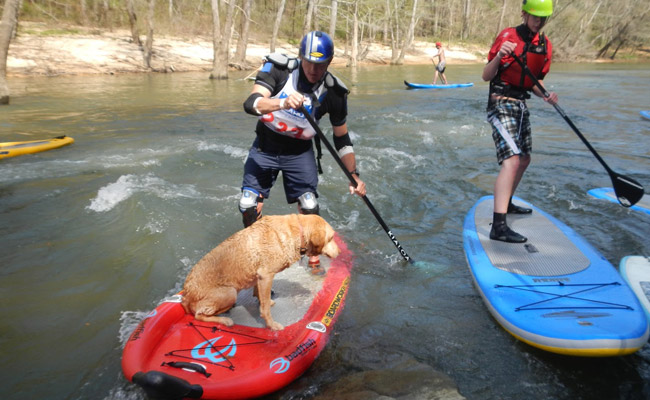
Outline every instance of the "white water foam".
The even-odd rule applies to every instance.
[[[200,142],[196,148],[200,151],[219,151],[232,157],[238,159],[245,160],[248,154],[248,150],[236,147],[230,145],[218,144],[212,144],[204,142]]]
[[[425,163],[426,159],[423,155],[418,155],[414,156],[406,152],[394,149],[395,148],[385,148],[383,149],[378,149],[377,153],[381,155],[386,156],[391,160],[393,165],[395,169],[418,167]]]
[[[423,143],[429,145],[434,143],[434,138],[432,133],[427,131],[420,131],[416,133],[423,138]]]
[[[117,181],[99,189],[97,196],[91,202],[87,209],[97,212],[105,212],[110,210],[136,193],[143,192],[153,194],[161,198],[172,198],[185,197],[196,198],[200,197],[200,193],[194,189],[191,185],[173,185],[151,174],[143,175],[134,175],[130,174],[121,176]]]
[[[360,213],[356,210],[352,210],[346,217],[345,222],[341,222],[337,224],[337,230],[341,230],[339,231],[346,230],[353,231],[357,226],[359,218]]]

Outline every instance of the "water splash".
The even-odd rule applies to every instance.
[[[191,185],[173,185],[151,174],[139,175],[128,174],[122,176],[115,182],[111,183],[104,187],[100,188],[97,195],[86,208],[89,210],[97,212],[108,212],[120,203],[128,199],[134,194],[139,192],[143,192],[156,195],[158,197],[166,199],[173,198],[200,198],[200,193]]]

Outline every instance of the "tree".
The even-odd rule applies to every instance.
[[[154,16],[155,0],[149,0],[149,6],[147,18],[147,23],[148,27],[145,45],[143,50],[144,62],[146,68],[152,69],[151,64],[151,60],[153,49],[154,20]]]
[[[336,27],[338,8],[338,1],[336,0],[332,0],[331,3],[330,24],[329,31],[329,35],[334,39],[336,31]]]
[[[502,6],[499,19],[499,22],[497,26],[496,32],[494,34],[495,37],[500,33],[503,28],[503,20],[506,12],[507,0],[503,0]]]
[[[80,0],[80,20],[81,24],[85,24],[84,25],[88,23],[88,18],[86,8],[86,0]]]
[[[383,31],[383,43],[386,44],[388,43],[390,28],[391,19],[390,6],[389,0],[386,0],[386,4],[384,8],[384,12],[383,25],[382,27]]]
[[[406,52],[411,45],[414,38],[414,34],[416,23],[417,4],[418,2],[417,0],[413,0],[412,9],[409,23],[407,33],[403,35],[403,39],[400,41],[398,36],[393,45],[393,57],[391,60],[391,64],[402,65],[406,54]],[[397,2],[395,3],[396,13],[395,11],[396,25],[395,29],[398,33],[402,24],[398,19],[397,6]],[[398,45],[400,49],[399,55],[396,59],[395,56]]]
[[[465,0],[464,6],[463,19],[461,34],[461,39],[465,40],[468,38],[469,34],[470,27],[471,7],[471,0]]]
[[[95,1],[95,7],[97,11],[97,18],[101,25],[108,27],[110,27],[111,23],[109,12],[110,8],[109,1],[107,0],[102,0],[100,6],[99,1]]]
[[[229,53],[229,49],[230,39],[232,31],[233,17],[236,1],[230,0],[229,3],[226,18],[226,24],[222,25],[220,21],[219,4],[220,0],[211,0],[213,25],[213,67],[210,75],[210,79],[228,79]]]
[[[316,0],[307,0],[307,11],[305,16],[303,28],[303,32],[302,36],[306,35],[309,31],[311,31],[312,24],[312,20],[314,13]]]
[[[18,20],[18,6],[21,0],[5,0],[2,16],[0,23],[0,104],[4,105],[9,104],[9,90],[6,79],[7,61],[8,52],[11,39]]]
[[[251,15],[252,0],[244,0],[243,11],[241,15],[240,34],[234,59],[235,63],[242,66],[245,64],[246,57],[246,53]]]
[[[599,58],[605,57],[611,47],[616,46],[610,57],[613,60],[618,52],[625,44],[633,41],[633,33],[637,34],[643,30],[642,26],[647,27],[648,23],[644,21],[650,12],[650,9],[646,8],[643,12],[639,12],[636,7],[631,6],[627,11],[629,12],[615,23],[611,30],[613,34],[610,40],[608,40],[602,48],[598,51],[597,56]]]
[[[142,46],[137,26],[137,16],[135,12],[134,0],[126,0],[127,9],[127,13],[129,17],[129,21],[131,30],[131,35],[134,43],[139,46]],[[82,0],[82,4],[86,1]]]
[[[281,0],[277,11],[272,34],[270,46],[270,51],[271,53],[275,52],[275,48],[279,29],[284,11],[285,5],[286,0]]]
[[[351,43],[351,47],[350,58],[348,64],[349,67],[357,68],[358,54],[359,54],[358,49],[359,34],[358,33],[359,20],[358,15],[358,0],[353,1],[353,23]]]

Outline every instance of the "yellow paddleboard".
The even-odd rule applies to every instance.
[[[0,143],[0,159],[4,158],[17,156],[27,154],[40,152],[57,148],[73,143],[74,139],[67,136],[61,136],[50,139],[30,141],[12,142],[8,142]]]

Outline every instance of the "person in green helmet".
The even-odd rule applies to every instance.
[[[490,239],[512,243],[526,243],[527,238],[511,229],[507,224],[506,218],[507,214],[530,214],[533,210],[512,204],[512,197],[525,172],[531,161],[532,139],[528,108],[526,104],[531,92],[553,105],[558,102],[557,94],[551,91],[549,97],[545,97],[514,59],[513,52],[521,59],[544,86],[543,80],[550,68],[552,56],[552,46],[550,40],[541,31],[553,10],[552,0],[523,0],[521,25],[504,29],[496,38],[488,54],[488,62],[484,68],[482,76],[483,80],[490,81],[487,111],[487,118],[492,126],[492,134],[496,149],[497,158],[500,168],[494,187],[494,211]]]

